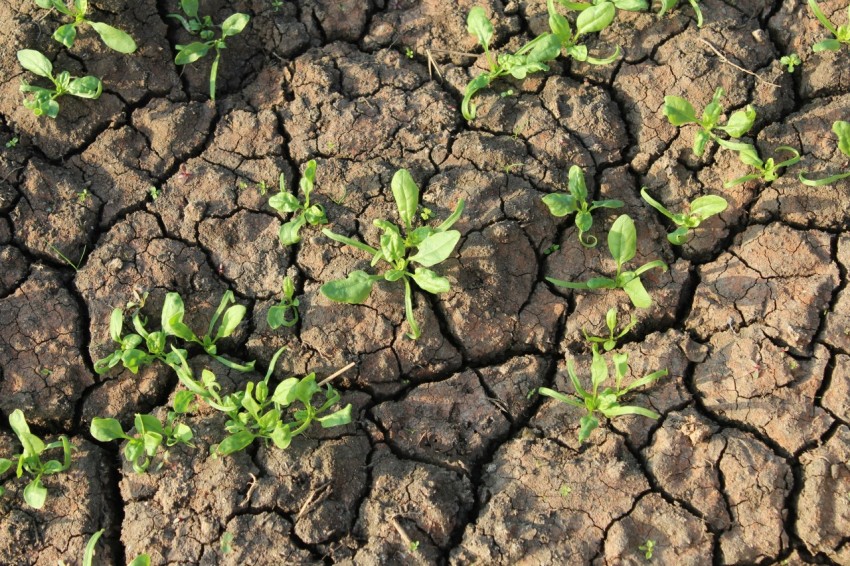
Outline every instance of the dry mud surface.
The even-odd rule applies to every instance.
[[[144,551],[158,564],[646,564],[639,546],[652,539],[655,564],[850,564],[850,196],[850,179],[819,189],[797,183],[796,172],[848,169],[829,130],[833,120],[850,120],[850,51],[811,53],[824,31],[800,0],[704,1],[705,26],[699,30],[686,4],[664,18],[621,12],[613,26],[588,41],[592,50],[619,43],[625,56],[614,65],[597,68],[560,59],[549,72],[497,84],[477,96],[479,118],[467,125],[458,111],[464,86],[481,60],[441,52],[477,50],[464,28],[470,0],[296,0],[275,11],[267,0],[200,2],[216,22],[236,10],[253,14],[247,32],[229,41],[221,63],[217,103],[207,101],[207,61],[181,70],[173,65],[174,45],[190,40],[165,14],[177,11],[177,1],[91,1],[98,18],[129,30],[141,48],[131,57],[106,51],[88,30],[70,53],[49,39],[55,16],[42,18],[33,2],[0,0],[0,238],[0,456],[18,449],[6,417],[20,407],[40,435],[68,434],[77,448],[70,471],[45,478],[50,494],[43,510],[27,508],[12,473],[0,479],[8,491],[0,501],[0,564],[78,564],[89,535],[105,528],[98,560],[123,564]],[[157,314],[167,291],[183,295],[190,326],[201,328],[228,287],[248,309],[248,321],[223,348],[229,356],[266,366],[276,348],[287,346],[275,378],[314,371],[323,376],[353,360],[357,366],[337,383],[357,415],[352,425],[299,437],[286,452],[259,445],[227,458],[211,459],[208,446],[221,440],[222,417],[203,411],[192,417],[197,449],[173,448],[167,467],[138,476],[122,459],[117,443],[97,444],[87,431],[94,416],[113,416],[129,427],[136,412],[163,413],[179,383],[165,367],[96,376],[92,362],[109,352],[108,314],[147,290],[147,314]],[[540,385],[570,391],[564,359],[590,360],[580,329],[600,333],[607,309],[634,311],[622,293],[572,292],[550,286],[545,276],[578,281],[613,269],[604,244],[591,251],[578,247],[572,218],[554,219],[540,198],[562,188],[571,164],[585,167],[592,195],[622,199],[639,227],[637,261],[663,258],[671,270],[649,272],[644,279],[654,301],[625,340],[634,377],[665,367],[670,375],[632,397],[662,415],[658,421],[626,416],[608,424],[578,445],[578,409],[526,394]],[[453,290],[439,297],[416,293],[415,308],[424,333],[416,343],[407,339],[400,289],[382,283],[363,307],[331,303],[317,292],[321,284],[368,264],[363,255],[305,227],[301,244],[283,249],[276,239],[282,221],[255,185],[295,179],[309,158],[318,160],[317,193],[335,231],[375,241],[374,218],[396,218],[388,183],[397,168],[409,168],[438,219],[466,198],[458,250],[441,268]],[[720,85],[729,109],[755,104],[759,116],[750,138],[765,156],[784,143],[803,152],[801,167],[772,183],[752,182],[725,190],[722,181],[748,172],[737,159],[712,147],[702,160],[690,154],[694,128],[674,129],[660,113],[665,94],[683,95],[701,109]],[[64,97],[58,120],[38,119],[20,104],[17,49],[35,47],[75,73],[103,76],[106,91],[97,103]],[[731,205],[682,248],[672,248],[663,235],[670,229],[637,195],[642,184],[673,209],[703,193],[722,194]],[[497,20],[495,46],[515,47],[546,27],[545,1],[481,0]],[[286,274],[295,277],[302,319],[296,327],[272,332],[264,321]],[[250,378],[198,357],[234,389]],[[602,210],[590,232],[602,241],[615,216]],[[820,4],[835,22],[844,23],[846,1]],[[792,76],[777,60],[795,51],[804,63]],[[723,63],[702,39],[763,80]],[[56,251],[81,262],[76,271]],[[442,76],[428,66],[429,49]],[[401,533],[420,544],[413,553]]]

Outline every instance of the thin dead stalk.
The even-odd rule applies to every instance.
[[[329,383],[334,379],[351,368],[355,366],[355,362],[351,362],[351,363],[342,368],[323,380],[318,385],[321,387]]]
[[[726,55],[725,55],[712,44],[703,38],[699,38],[700,41],[706,45],[719,57],[721,61],[742,72],[751,75],[760,81],[769,85],[779,88],[779,85],[762,78],[757,74],[742,67],[730,61]]]

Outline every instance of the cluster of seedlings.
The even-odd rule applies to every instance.
[[[320,382],[314,374],[275,381],[272,374],[283,348],[275,353],[262,380],[248,381],[243,388],[226,394],[215,373],[205,368],[198,379],[188,362],[190,349],[201,352],[236,372],[253,372],[255,362],[238,363],[219,353],[219,342],[232,336],[246,316],[246,308],[227,290],[201,337],[184,322],[185,308],[179,293],[167,293],[156,330],[142,314],[146,296],[112,312],[108,330],[116,350],[94,363],[99,375],[120,366],[135,374],[150,364],[163,364],[174,372],[183,388],[176,392],[164,419],[153,414],[137,414],[129,431],[115,418],[93,418],[90,435],[100,442],[123,441],[123,455],[137,474],[162,467],[169,459],[169,449],[179,444],[193,449],[194,433],[187,418],[201,409],[220,412],[226,417],[221,439],[210,448],[212,456],[223,457],[246,449],[258,440],[283,450],[315,424],[328,429],[352,422],[352,406],[339,407],[341,395],[329,382],[340,372]],[[399,222],[379,218],[374,224],[382,233],[374,246],[324,228],[321,232],[329,239],[367,253],[377,271],[354,270],[343,279],[325,282],[319,292],[332,301],[357,305],[366,302],[377,282],[403,282],[407,337],[416,341],[422,333],[414,314],[414,288],[435,295],[450,291],[450,280],[435,269],[454,252],[462,233],[451,228],[463,214],[465,203],[461,198],[445,221],[429,223],[434,213],[420,206],[420,190],[409,171],[400,168],[390,182]],[[496,55],[490,50],[495,28],[482,7],[474,6],[467,17],[468,30],[482,46],[488,69],[468,82],[460,109],[468,121],[477,117],[473,96],[504,75],[523,80],[528,74],[548,70],[548,63],[562,55],[595,65],[611,64],[621,55],[618,45],[608,57],[592,57],[582,41],[588,34],[601,32],[611,24],[618,10],[649,11],[647,0],[602,0],[586,3],[557,0],[565,9],[578,12],[573,24],[556,10],[555,0],[547,0],[549,31],[541,34],[514,52]],[[669,374],[665,368],[626,383],[629,354],[615,352],[617,344],[636,324],[634,317],[620,329],[616,307],[606,313],[607,336],[584,335],[591,352],[589,388],[581,380],[570,358],[566,368],[575,393],[567,394],[544,386],[528,392],[555,399],[587,412],[579,421],[578,440],[584,443],[604,419],[633,414],[658,419],[654,410],[620,403],[624,396]],[[754,180],[770,182],[801,159],[799,151],[784,145],[777,149],[791,156],[783,161],[761,157],[753,144],[740,141],[754,126],[757,111],[750,105],[727,116],[721,102],[724,91],[720,87],[700,114],[684,97],[666,95],[662,112],[673,126],[697,126],[692,153],[702,157],[711,141],[731,152],[755,171],[724,183],[728,187]],[[15,466],[17,478],[30,478],[22,494],[27,505],[39,510],[48,496],[41,477],[69,469],[73,447],[65,435],[48,445],[31,432],[22,411],[14,410],[8,420],[23,449],[20,454],[0,459],[0,475]],[[669,269],[660,258],[630,270],[626,265],[636,256],[637,232],[633,218],[622,213],[607,232],[607,246],[616,266],[616,273],[575,282],[546,277],[555,286],[577,290],[622,289],[636,308],[648,309],[653,302],[640,277],[650,269]],[[176,46],[175,65],[188,65],[214,52],[209,78],[210,98],[215,99],[217,71],[226,39],[243,32],[251,17],[237,12],[216,26],[209,16],[200,17],[198,0],[180,0],[182,14],[168,15],[199,41]],[[25,49],[16,53],[22,68],[53,83],[51,88],[21,84],[25,106],[39,116],[57,117],[61,95],[97,99],[104,88],[97,76],[73,77],[66,70],[55,73],[52,62],[37,50]],[[288,191],[283,174],[279,177],[279,192],[269,197],[268,206],[288,217],[278,232],[281,246],[299,245],[302,227],[329,224],[323,205],[310,201],[316,182],[317,162],[310,160],[298,183],[303,199]],[[554,217],[573,215],[580,246],[593,249],[599,241],[590,234],[594,210],[624,208],[621,200],[590,200],[583,170],[575,165],[569,169],[567,192],[547,194],[542,200]],[[80,29],[92,28],[109,48],[128,55],[137,49],[132,37],[119,29],[88,18],[88,1],[34,0],[38,6],[72,20],[57,27],[52,37],[70,50]],[[727,200],[715,195],[699,196],[679,212],[672,212],[642,187],[641,198],[676,226],[666,237],[672,245],[685,245],[703,221],[726,210]],[[269,328],[292,327],[300,321],[294,280],[284,278],[281,301],[267,311]],[[834,37],[813,45],[813,51],[836,50],[850,43],[850,24],[837,27],[822,14],[815,0],[807,0],[814,15]],[[841,153],[850,158],[850,122],[836,121],[832,127]],[[810,186],[827,185],[850,176],[849,170],[814,179],[800,172],[799,181]],[[89,565],[102,530],[91,537],[82,563]],[[793,53],[780,61],[791,73],[801,60]],[[677,6],[680,0],[661,0],[658,17]],[[650,560],[656,543],[649,539],[640,549]],[[702,26],[702,14],[696,0],[688,0]],[[151,563],[146,554],[133,559],[133,566]],[[62,459],[41,460],[47,451],[55,451]],[[131,332],[125,332],[126,311],[130,311]]]

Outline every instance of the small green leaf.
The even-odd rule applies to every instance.
[[[812,50],[816,53],[824,51],[836,51],[840,50],[841,46],[840,42],[835,39],[827,39],[817,43],[812,46]]]
[[[39,475],[25,487],[23,494],[25,502],[31,507],[35,509],[41,509],[44,505],[47,495],[47,490],[41,483]]]
[[[690,215],[699,218],[700,221],[703,221],[709,217],[723,212],[728,206],[727,201],[722,197],[715,195],[707,195],[696,198],[690,205]]]
[[[635,277],[623,286],[624,291],[626,292],[634,306],[638,308],[649,308],[653,304],[650,296],[645,289],[639,277]]]
[[[328,220],[323,205],[315,204],[304,210],[304,219],[311,225],[327,224]]]
[[[132,37],[123,31],[107,24],[99,22],[89,22],[89,23],[100,36],[103,41],[107,46],[116,51],[125,54],[129,54],[135,52],[138,47]]]
[[[236,329],[243,319],[246,313],[246,308],[242,305],[233,305],[227,309],[223,316],[215,338],[215,340],[222,338],[229,337]]]
[[[323,417],[317,419],[323,428],[329,428],[346,425],[350,423],[352,419],[351,413],[352,409],[352,405],[350,404],[344,408]]]
[[[476,116],[476,107],[471,101],[473,96],[480,90],[489,86],[492,79],[489,73],[484,73],[477,76],[471,81],[467,85],[461,107],[463,117],[468,121],[473,120]]]
[[[612,256],[619,266],[621,266],[633,258],[636,253],[636,230],[633,220],[626,214],[617,217],[608,234],[608,246]]]
[[[199,42],[194,42],[187,45],[177,45],[176,48],[178,52],[175,58],[175,64],[182,65],[193,63],[206,55],[210,48],[207,44]]]
[[[598,419],[591,415],[585,415],[580,420],[579,442],[582,443],[586,441],[590,435],[599,425]]]
[[[85,77],[73,79],[69,84],[67,88],[69,94],[82,98],[89,99],[98,99],[102,93],[102,83],[100,79],[93,76],[85,76]]]
[[[410,230],[414,218],[418,207],[419,197],[419,189],[409,173],[406,169],[400,169],[394,175],[391,184],[392,192],[397,205],[399,215],[404,224],[406,229]]]
[[[243,13],[235,13],[225,19],[221,26],[222,34],[222,38],[233,36],[241,33],[250,20],[250,15]]]
[[[229,455],[247,448],[253,441],[255,436],[252,432],[245,430],[236,433],[224,439],[216,448],[216,452],[221,455]]]
[[[697,123],[698,121],[694,107],[683,97],[669,95],[664,97],[663,113],[668,119],[672,125],[677,126],[692,123]]]
[[[373,284],[376,280],[376,276],[373,276],[361,270],[357,270],[350,273],[346,279],[332,281],[325,284],[320,288],[320,292],[329,299],[333,301],[351,304],[362,304],[367,300],[371,292]]]
[[[113,418],[104,418],[94,417],[90,426],[91,435],[97,440],[103,442],[108,442],[119,439],[124,439],[129,438],[125,433],[119,421]]]
[[[603,1],[598,4],[591,7],[581,12],[577,18],[576,23],[576,37],[590,33],[598,32],[606,28],[613,21],[615,14],[615,7],[611,2]]]
[[[752,105],[748,105],[744,110],[734,112],[727,121],[726,125],[719,128],[727,133],[734,138],[739,138],[746,134],[752,127],[756,118],[756,112]]]
[[[59,42],[69,49],[73,46],[77,34],[75,23],[62,25],[53,32],[53,39]]]
[[[572,41],[572,30],[567,18],[557,12],[555,8],[553,0],[547,0],[547,6],[549,18],[548,23],[553,34],[557,36],[561,44],[567,43]]]
[[[53,68],[52,64],[46,57],[36,50],[25,49],[17,51],[17,58],[23,68],[39,76],[47,78],[51,78]]]
[[[198,0],[181,0],[181,7],[186,14],[191,17],[196,18],[198,14]]]
[[[114,342],[121,343],[121,335],[123,324],[123,312],[121,308],[117,308],[112,311],[110,319],[109,333],[111,338]]]
[[[832,130],[838,138],[838,148],[846,156],[850,157],[850,122],[844,121],[837,121],[833,123]]]
[[[475,6],[470,11],[467,18],[467,29],[470,34],[474,36],[483,47],[485,51],[489,50],[489,46],[494,33],[493,27],[484,9],[479,6]]]
[[[290,425],[285,425],[279,422],[272,432],[270,437],[277,448],[282,449],[288,448],[292,440],[292,435]]]
[[[21,443],[23,448],[23,455],[27,457],[40,455],[44,449],[44,443],[37,437],[31,433],[23,412],[19,409],[15,409],[9,416],[9,424]]]
[[[546,194],[542,199],[543,203],[548,207],[551,214],[557,217],[564,217],[578,210],[575,197],[572,195],[561,193]]]
[[[151,566],[151,560],[149,554],[140,554],[127,566]]]
[[[405,334],[409,339],[417,340],[421,335],[421,330],[414,316],[413,310],[412,293],[411,286],[408,279],[404,278],[405,290],[405,311],[406,319],[411,331]]]
[[[105,529],[101,529],[93,534],[88,541],[85,548],[84,552],[82,566],[93,566],[93,559],[95,555],[95,548],[99,539],[105,531]]]
[[[419,287],[425,291],[434,294],[444,293],[450,290],[450,281],[445,277],[440,276],[430,270],[425,268],[417,267],[412,277]]]
[[[274,195],[269,198],[269,206],[282,213],[289,213],[299,211],[302,207],[300,201],[293,194],[286,192],[281,192]]]
[[[437,232],[427,237],[417,248],[417,253],[410,257],[409,261],[417,263],[424,267],[429,267],[438,264],[448,258],[451,254],[460,238],[460,232],[453,230],[449,230],[444,232]]]
[[[588,195],[584,173],[580,167],[574,165],[569,169],[568,180],[568,185],[570,193],[574,196],[577,204],[577,208],[579,208],[587,201]]]

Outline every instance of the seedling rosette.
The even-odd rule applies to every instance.
[[[4,473],[12,467],[15,459],[17,459],[16,476],[20,479],[25,473],[32,478],[24,489],[23,494],[25,502],[34,509],[41,509],[44,505],[48,493],[41,481],[43,476],[57,473],[67,470],[71,464],[71,454],[72,446],[67,437],[63,435],[55,442],[46,444],[30,431],[23,412],[19,409],[15,409],[9,416],[9,424],[22,446],[22,453],[14,456],[10,459],[0,458],[0,474]],[[46,451],[61,448],[64,460],[49,460],[42,463],[41,456]],[[0,497],[5,493],[5,489],[0,486]]]
[[[300,229],[306,224],[313,226],[329,223],[323,206],[319,204],[310,204],[310,195],[314,189],[317,164],[315,160],[309,160],[299,184],[305,200],[302,204],[295,195],[287,191],[284,176],[281,172],[279,179],[280,192],[269,199],[269,206],[282,213],[293,213],[292,219],[282,225],[279,232],[279,238],[281,245],[286,246],[298,243],[301,239],[299,233]]]
[[[545,277],[548,281],[557,286],[565,288],[586,290],[601,289],[622,289],[626,292],[634,306],[640,308],[649,308],[653,301],[640,280],[640,276],[651,269],[660,267],[665,273],[668,269],[666,263],[660,260],[655,260],[647,263],[633,271],[624,271],[622,266],[636,256],[636,229],[633,221],[628,215],[622,215],[615,220],[608,234],[608,247],[617,266],[617,271],[614,278],[602,277],[594,277],[585,282],[571,282],[549,277]]]
[[[707,195],[698,197],[688,204],[685,211],[678,213],[673,213],[649,195],[645,186],[641,190],[641,196],[647,203],[673,222],[678,228],[666,236],[673,245],[683,245],[688,241],[692,229],[697,228],[705,219],[722,212],[727,208],[728,204],[724,198],[716,195]]]
[[[37,116],[45,115],[55,119],[59,112],[60,108],[56,99],[66,94],[80,98],[91,99],[98,99],[102,92],[102,83],[100,79],[93,76],[73,77],[66,71],[62,71],[54,76],[52,63],[42,54],[35,50],[25,49],[17,52],[17,58],[23,68],[38,76],[49,79],[54,85],[52,89],[30,85],[22,80],[19,92],[32,94],[32,97],[24,99],[23,104]]]
[[[370,274],[361,270],[352,271],[346,279],[331,281],[321,287],[320,292],[330,300],[351,304],[362,304],[368,299],[375,283],[380,280],[391,282],[402,280],[405,287],[405,312],[410,331],[406,336],[416,340],[422,333],[413,315],[412,281],[424,291],[434,294],[450,291],[450,280],[429,269],[447,259],[453,251],[461,236],[460,232],[448,229],[460,218],[466,202],[461,198],[452,214],[437,227],[421,226],[414,229],[413,224],[419,205],[419,189],[406,169],[401,169],[394,174],[391,185],[403,229],[391,222],[381,219],[375,220],[374,225],[384,231],[380,239],[380,248],[376,248],[348,237],[337,234],[326,228],[322,232],[333,240],[364,251],[372,256],[372,267],[383,261],[390,266],[383,274]],[[412,264],[417,264],[411,272]]]
[[[587,202],[588,194],[584,174],[580,167],[573,165],[569,171],[568,184],[569,194],[557,193],[546,195],[542,199],[549,209],[551,214],[557,217],[562,217],[576,212],[575,225],[578,231],[579,242],[585,247],[591,248],[597,245],[597,237],[590,235],[585,239],[584,235],[591,229],[593,220],[591,215],[592,211],[598,208],[619,208],[624,205],[623,201],[613,199]]]
[[[750,104],[743,110],[732,113],[724,126],[719,124],[724,111],[720,101],[724,94],[723,88],[717,88],[710,103],[704,109],[701,117],[698,117],[695,109],[691,103],[682,97],[670,95],[664,97],[663,112],[671,124],[678,127],[683,125],[694,124],[700,127],[694,139],[693,152],[696,156],[703,156],[707,143],[711,140],[721,141],[715,131],[721,131],[733,138],[739,138],[747,133],[753,126],[756,116],[755,110]]]
[[[600,424],[596,412],[609,419],[626,415],[638,415],[657,420],[660,415],[654,411],[638,406],[620,405],[619,399],[632,391],[649,384],[668,374],[666,369],[654,372],[632,382],[623,388],[623,381],[628,369],[628,353],[613,354],[615,374],[614,387],[606,387],[600,391],[602,384],[608,380],[610,376],[608,363],[598,350],[598,346],[594,344],[592,348],[591,379],[591,389],[587,390],[583,387],[576,372],[573,360],[569,359],[567,363],[568,374],[576,392],[575,396],[569,396],[549,388],[542,387],[537,390],[539,394],[587,411],[580,421],[580,429],[578,435],[579,442],[583,443]]]
[[[102,22],[91,21],[85,17],[88,11],[88,0],[74,0],[70,7],[66,4],[65,0],[35,0],[36,5],[44,9],[54,9],[62,14],[73,18],[73,22],[60,26],[53,34],[53,38],[68,48],[72,47],[77,35],[77,27],[86,24],[93,28],[98,34],[105,45],[114,50],[124,54],[133,53],[137,47],[135,41],[126,32]]]

